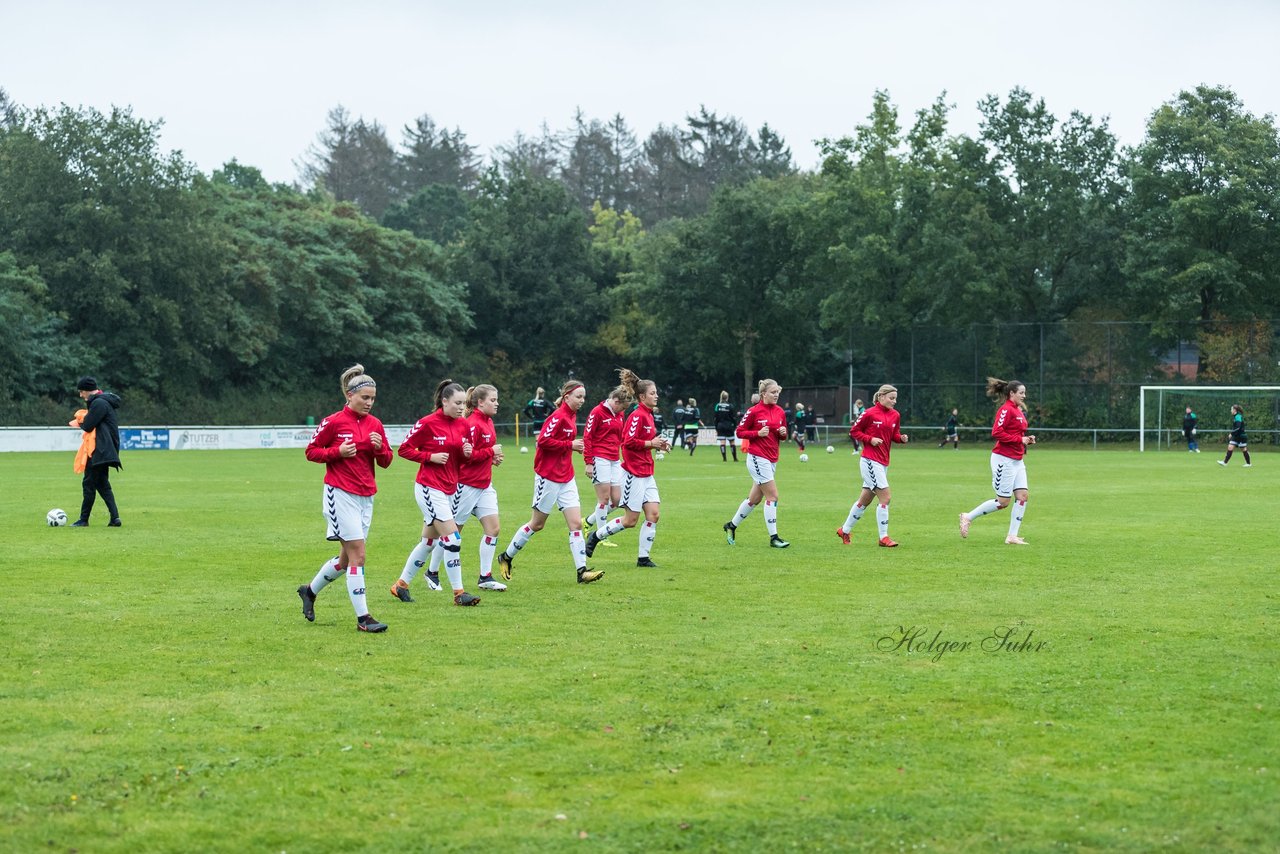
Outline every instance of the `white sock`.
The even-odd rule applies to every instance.
[[[492,536],[484,535],[482,539],[479,549],[480,576],[490,576],[492,573],[492,566],[496,551],[497,538]]]
[[[423,538],[412,550],[405,563],[400,578],[406,585],[411,584],[418,572],[425,564],[429,556],[434,543],[434,539]]]
[[[992,513],[996,512],[1001,509],[998,503],[995,499],[991,499],[984,502],[967,514],[972,519]]]
[[[608,514],[611,504],[605,503],[597,504],[594,516],[594,526],[598,529],[602,528],[608,522]]]
[[[569,545],[576,569],[580,570],[585,569],[587,560],[586,555],[586,543],[581,531],[571,531],[569,538]]]
[[[764,518],[767,530],[771,537],[777,535],[777,501],[764,501]]]
[[[334,581],[342,574],[338,566],[339,556],[334,556],[321,565],[316,575],[310,584],[310,588],[313,594],[317,594],[322,590],[330,583]]]
[[[620,517],[608,522],[603,529],[598,530],[596,534],[598,540],[606,539],[626,529],[625,528]]]
[[[856,502],[852,507],[841,529],[847,534],[852,532],[853,526],[861,519],[866,508]]]
[[[1008,532],[1008,537],[1015,537],[1017,536],[1026,511],[1026,501],[1015,501],[1010,504],[1011,510],[1011,515]]]
[[[738,509],[731,523],[736,527],[740,527],[754,509],[754,505],[752,505],[745,499]]]
[[[648,558],[656,537],[656,523],[645,521],[640,532],[638,555],[639,558]]]
[[[435,539],[433,548],[431,552],[428,568],[429,573],[433,573],[438,576],[439,570],[445,559],[444,537],[440,537]]]
[[[353,566],[348,568],[346,576],[348,592],[357,617],[362,617],[369,614],[366,601],[364,570],[363,566]]]
[[[521,550],[525,547],[535,532],[527,525],[518,528],[511,542],[505,551],[508,557],[514,557]]]
[[[464,589],[462,582],[460,553],[461,549],[461,536],[456,532],[441,537],[438,542],[437,549],[441,554],[444,562],[446,573],[452,589],[456,594]]]
[[[876,516],[879,534],[881,539],[888,537],[889,507],[887,504],[878,504],[876,512]]]

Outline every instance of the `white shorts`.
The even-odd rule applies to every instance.
[[[753,482],[761,485],[775,480],[776,463],[769,461],[762,457],[747,452],[746,457],[746,465]]]
[[[424,524],[431,524],[438,521],[453,522],[454,518],[452,507],[452,496],[440,490],[425,486],[414,482],[414,496],[423,515]]]
[[[322,501],[322,511],[325,517],[327,529],[327,540],[347,542],[367,539],[372,517],[373,503],[373,496],[359,496],[326,484],[324,490]]]
[[[534,493],[532,507],[545,514],[550,515],[557,506],[563,511],[580,507],[580,501],[575,479],[565,483],[554,482],[535,474]]]
[[[607,460],[596,457],[594,464],[592,481],[593,485],[606,483],[612,486],[621,486],[624,481],[625,474],[619,460]]]
[[[867,458],[860,458],[859,467],[862,477],[863,488],[874,491],[888,489],[889,485],[887,477],[887,467],[883,464]]]
[[[998,454],[992,453],[991,458],[991,464],[993,488],[998,497],[1011,497],[1016,489],[1028,490],[1028,483],[1024,460],[1014,460]]]
[[[451,507],[453,518],[461,524],[472,514],[479,519],[499,515],[496,491],[491,487],[481,488],[460,484],[457,490],[452,497]]]
[[[629,510],[637,513],[642,512],[644,504],[651,503],[660,504],[660,496],[656,481],[653,476],[637,476],[627,472],[625,476],[621,500],[621,504]]]

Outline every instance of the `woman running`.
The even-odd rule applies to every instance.
[[[611,509],[620,506],[623,478],[620,457],[624,412],[633,399],[631,390],[620,384],[599,404],[589,414],[583,436],[583,456],[587,474],[592,482],[597,502],[587,521],[599,531],[608,521],[608,514]]]
[[[439,383],[434,398],[435,410],[418,421],[398,448],[399,456],[420,464],[413,493],[423,516],[422,540],[413,550],[402,574],[392,591],[401,601],[410,602],[408,586],[421,561],[429,557],[433,545],[443,550],[445,569],[454,594],[454,603],[460,607],[479,604],[480,598],[466,592],[462,581],[460,536],[453,512],[452,498],[458,487],[461,466],[473,453],[469,424],[464,417],[466,408],[466,391],[460,384],[449,379]]]
[[[364,574],[367,538],[371,522],[376,485],[374,464],[386,469],[392,462],[393,455],[381,421],[370,414],[376,398],[376,383],[358,363],[347,370],[341,376],[341,386],[347,402],[343,409],[323,419],[305,450],[306,459],[326,465],[321,509],[326,521],[328,540],[341,542],[340,554],[326,561],[310,583],[298,588],[305,620],[315,622],[314,603],[319,592],[342,575],[346,576],[349,596],[356,614],[358,631],[377,633],[386,631],[387,625],[372,617],[367,607]]]
[[[575,565],[578,583],[591,583],[602,577],[604,572],[587,568],[579,497],[574,477],[572,454],[583,451],[583,440],[577,437],[576,416],[585,400],[586,392],[582,383],[571,379],[563,385],[556,402],[558,407],[547,419],[537,438],[534,467],[535,477],[532,513],[529,522],[519,528],[505,550],[497,556],[504,580],[510,581],[515,556],[523,549],[533,535],[542,529],[554,508],[559,505],[569,529],[569,547]]]
[[[1218,461],[1219,465],[1226,466],[1235,450],[1241,450],[1245,459],[1244,467],[1251,467],[1251,460],[1248,448],[1248,442],[1242,405],[1238,404],[1231,405],[1232,421],[1226,454],[1224,460]]]
[[[874,497],[879,499],[876,515],[879,535],[879,546],[892,548],[900,545],[888,536],[889,509],[891,492],[887,477],[892,442],[907,443],[908,437],[900,433],[900,414],[896,410],[898,391],[894,386],[885,384],[878,389],[873,398],[873,406],[866,410],[850,430],[850,437],[862,444],[860,468],[862,479],[862,488],[859,498],[852,507],[843,525],[837,528],[836,534],[846,546],[850,544],[853,529]]]
[[[1028,483],[1024,460],[1027,446],[1035,443],[1037,437],[1026,432],[1028,427],[1025,411],[1026,386],[1018,380],[1006,381],[988,376],[987,395],[993,399],[1003,401],[996,413],[991,433],[996,442],[991,455],[992,482],[996,498],[985,501],[969,512],[959,514],[959,530],[962,538],[967,538],[973,519],[1001,510],[1010,505],[1011,499],[1016,501],[1012,511],[1005,543],[1012,545],[1028,545],[1018,534],[1025,514],[1028,495]]]
[[[657,568],[650,556],[660,515],[660,496],[654,475],[653,450],[666,451],[671,447],[667,439],[659,435],[653,417],[653,409],[657,404],[658,392],[654,381],[641,379],[629,369],[620,369],[620,387],[639,403],[628,417],[621,442],[622,466],[625,476],[622,494],[623,516],[613,520],[589,534],[586,545],[586,555],[591,558],[597,545],[623,530],[635,527],[641,515],[645,516],[645,523],[639,539],[637,567]]]
[[[778,493],[775,481],[775,471],[779,453],[779,442],[787,438],[786,418],[784,410],[776,404],[782,388],[773,379],[766,379],[759,382],[760,401],[744,414],[736,429],[736,435],[750,442],[746,452],[746,465],[753,482],[748,498],[742,502],[733,519],[722,526],[729,544],[734,546],[736,531],[762,499],[765,503],[764,517],[772,548],[786,548],[791,544],[777,535],[777,513]]]

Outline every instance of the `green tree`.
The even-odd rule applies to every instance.
[[[466,141],[466,136],[458,127],[451,131],[438,127],[430,116],[424,114],[403,129],[403,152],[399,158],[401,182],[399,196],[407,199],[431,185],[443,185],[467,192],[473,192],[480,177],[481,160],[476,153],[476,148]]]
[[[409,231],[419,238],[430,240],[441,245],[453,242],[464,232],[470,220],[471,200],[462,190],[455,186],[436,183],[423,187],[404,202],[390,206],[381,219],[382,224],[389,228]]]
[[[399,165],[395,151],[388,139],[384,128],[377,122],[366,122],[362,117],[353,121],[347,110],[340,105],[329,111],[325,127],[300,164],[300,174],[308,186],[324,186],[338,201],[353,201],[368,215],[376,219],[400,196]]]
[[[1169,323],[1192,319],[1274,317],[1280,309],[1280,142],[1272,116],[1251,116],[1231,89],[1203,85],[1184,92],[1152,113],[1143,142],[1134,150],[1128,167],[1132,186],[1124,266],[1132,284],[1128,305],[1140,316]]]

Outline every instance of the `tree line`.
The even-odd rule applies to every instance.
[[[1133,376],[1151,371],[1156,352],[1185,338],[1187,325],[1220,338],[1228,325],[1280,317],[1280,140],[1272,116],[1252,116],[1229,88],[1199,86],[1154,109],[1140,144],[1123,150],[1104,122],[1076,112],[1061,120],[1024,89],[984,99],[977,133],[953,133],[944,97],[905,121],[886,92],[877,93],[869,117],[844,137],[820,141],[820,167],[799,171],[783,138],[705,109],[640,141],[619,115],[605,122],[575,115],[571,129],[515,139],[484,160],[463,134],[422,115],[393,146],[383,128],[336,108],[301,163],[299,184],[271,184],[254,167],[233,161],[207,176],[158,144],[159,124],[117,109],[23,108],[0,93],[0,313],[8,329],[0,370],[12,424],[64,420],[73,377],[89,372],[125,395],[132,423],[290,423],[334,409],[340,369],[359,360],[379,379],[383,418],[408,421],[422,413],[438,377],[494,382],[512,405],[572,374],[603,391],[618,364],[632,365],[680,397],[728,387],[740,399],[755,379],[769,374],[787,385],[844,383],[847,370],[897,383],[913,331],[926,326],[967,334],[983,324],[1147,320],[1150,334],[1123,352]],[[1203,346],[1201,375],[1221,382],[1275,382],[1274,324],[1264,324],[1245,360]],[[1031,345],[1008,339],[982,350],[976,370],[1004,375],[1026,370]],[[928,382],[958,381],[975,370],[942,352],[910,369]],[[1051,365],[1083,383],[1101,378],[1086,341]],[[1069,427],[1070,405],[1044,416]]]

